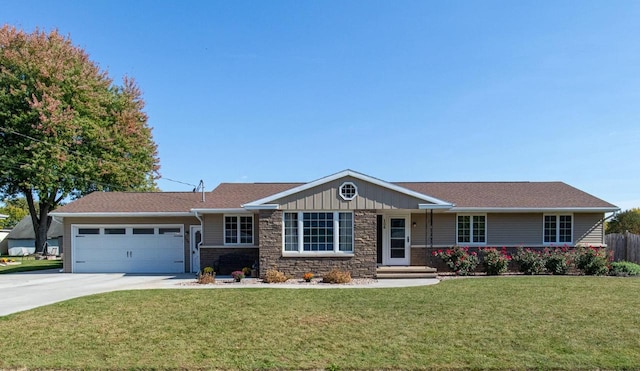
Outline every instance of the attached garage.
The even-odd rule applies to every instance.
[[[153,225],[83,225],[77,224],[71,226],[72,236],[72,272],[79,273],[183,273],[185,269],[184,244],[184,225],[157,224]]]

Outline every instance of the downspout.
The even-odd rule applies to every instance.
[[[200,242],[196,245],[197,251],[198,249],[198,254],[200,254],[200,247],[202,244],[204,240],[204,233],[203,220],[198,213],[198,211],[194,211],[194,216],[200,221],[200,225],[201,229],[200,230],[201,234],[201,238]],[[190,266],[193,262],[193,258],[191,258]],[[192,266],[191,269],[192,272],[194,270]],[[199,255],[199,259],[200,261],[200,257]],[[193,251],[192,254],[193,256]]]
[[[203,224],[203,220],[202,219],[198,213],[198,211],[194,211],[196,219],[197,219],[200,221],[201,231],[202,236],[204,236]],[[202,245],[203,239],[202,237],[201,240],[198,244],[198,248],[199,250],[199,246]]]

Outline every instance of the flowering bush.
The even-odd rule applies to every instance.
[[[303,275],[303,279],[307,282],[309,282],[313,279],[314,275],[313,273],[309,272],[308,272]]]
[[[563,275],[567,274],[570,266],[572,262],[572,254],[566,246],[562,248],[556,248],[552,250],[546,247],[544,251],[545,261],[545,269],[550,273],[556,275]]]
[[[233,271],[231,274],[235,281],[239,281],[245,278],[245,273],[244,275],[243,271]]]
[[[577,268],[587,275],[604,275],[608,273],[609,269],[609,257],[605,248],[590,247],[586,248],[582,247],[577,250],[575,262]]]
[[[542,252],[534,251],[530,249],[524,249],[521,247],[519,247],[516,254],[514,255],[513,260],[519,264],[519,270],[525,274],[531,275],[538,274],[542,274],[546,271],[545,262],[545,258]]]
[[[504,246],[499,252],[496,248],[490,247],[492,248],[486,248],[481,251],[484,253],[483,260],[483,264],[485,268],[487,275],[499,275],[507,272],[509,261],[511,260],[511,256],[507,252]]]
[[[452,271],[459,275],[469,275],[474,272],[478,264],[479,260],[476,252],[469,253],[469,247],[464,247],[454,246],[453,248],[445,250],[434,251],[433,255],[442,259]]]

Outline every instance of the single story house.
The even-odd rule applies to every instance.
[[[562,182],[388,182],[349,169],[308,183],[223,183],[210,192],[105,193],[95,192],[59,208],[51,214],[64,225],[64,271],[69,272],[196,272],[207,266],[215,267],[220,275],[254,262],[262,276],[271,268],[296,276],[309,272],[322,274],[334,268],[350,271],[353,277],[375,277],[381,266],[428,266],[432,251],[456,245],[480,247],[488,246],[527,247],[604,245],[604,214],[617,211],[618,207]]]
[[[27,254],[33,254],[35,251],[35,234],[32,223],[31,216],[27,215],[17,223],[14,227],[8,234],[6,238],[7,254],[11,256],[19,256]],[[61,222],[57,220],[53,220],[47,233],[47,239],[48,253],[54,255],[59,255],[63,252],[61,243],[63,232],[63,226]]]

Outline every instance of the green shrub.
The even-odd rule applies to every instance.
[[[520,272],[530,275],[534,275],[541,274],[545,273],[546,268],[545,263],[546,260],[543,253],[529,249],[524,249],[520,246],[513,258],[514,261],[519,264],[519,268]]]
[[[586,248],[582,247],[577,250],[575,260],[577,268],[587,275],[604,275],[608,273],[608,256],[606,250],[603,248],[590,247]]]
[[[333,270],[323,276],[323,282],[326,283],[347,283],[351,282],[351,277],[350,272],[346,271],[341,271],[337,269],[334,268]]]
[[[612,262],[610,267],[609,274],[615,276],[636,276],[640,275],[640,265],[632,262],[621,261],[619,262]]]
[[[483,265],[488,276],[489,275],[498,275],[503,274],[507,272],[509,262],[512,258],[507,254],[505,246],[499,251],[494,247],[490,248],[486,248],[481,251],[484,253],[483,260]]]
[[[284,274],[284,273],[274,269],[271,269],[266,271],[264,282],[269,283],[278,283],[285,282],[290,278]]]
[[[564,275],[568,273],[572,260],[572,254],[567,247],[562,248],[555,248],[554,250],[546,249],[544,250],[545,258],[545,267],[548,272],[555,275]]]
[[[433,255],[442,259],[452,271],[461,276],[473,274],[479,262],[476,252],[469,253],[469,248],[467,247],[463,248],[455,245],[453,248],[445,250],[434,251]]]

